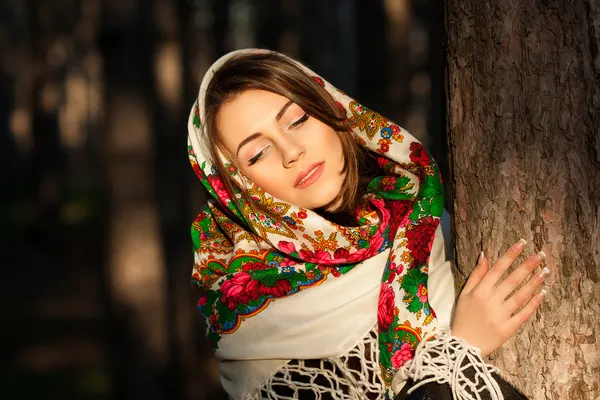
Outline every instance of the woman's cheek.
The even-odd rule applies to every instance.
[[[264,190],[281,199],[282,190],[285,186],[285,177],[275,172],[277,170],[273,170],[272,169],[273,173],[263,173],[255,178],[254,183],[256,184]]]

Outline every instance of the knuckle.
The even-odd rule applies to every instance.
[[[516,317],[517,325],[520,326],[529,318],[525,309],[524,309],[516,315]]]
[[[520,253],[521,252],[514,249],[512,247],[510,248],[509,248],[505,254],[513,260],[517,258]]]
[[[536,309],[531,309],[533,310],[527,310],[527,312],[523,314],[522,319],[522,323],[524,323],[528,321],[532,316],[535,310]]]
[[[506,282],[516,286],[523,282],[523,277],[521,273],[518,272],[520,271],[514,271],[516,272],[511,274],[506,278]]]
[[[541,280],[538,276],[532,276],[527,283],[528,289],[529,289],[531,293],[541,285],[543,285],[542,284],[544,280],[542,276]]]
[[[538,285],[534,282],[528,281],[527,284],[523,285],[519,291],[519,295],[522,297],[523,301],[530,299],[537,286]]]
[[[517,308],[522,306],[525,302],[527,298],[526,293],[518,292],[513,296],[513,298],[512,299],[514,307]]]
[[[528,260],[519,265],[518,270],[523,271],[523,273],[528,273],[535,268],[536,264]]]
[[[471,274],[469,279],[472,280],[478,280],[482,278],[486,272],[478,268],[474,270],[473,270]]]
[[[526,262],[525,262],[527,270],[530,271],[534,270],[539,264],[539,262],[535,260],[531,260],[531,259]]]
[[[512,247],[510,247],[506,252],[505,254],[507,258],[512,263],[515,259],[516,261],[517,257],[521,254],[521,251],[516,250]]]
[[[537,307],[534,301],[533,301],[529,303],[528,303],[525,309],[525,312],[523,316],[523,322],[527,321],[534,313],[537,308]]]

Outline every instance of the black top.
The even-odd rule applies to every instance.
[[[452,394],[450,386],[447,384],[429,383],[418,388],[408,396],[407,391],[416,383],[410,380],[396,397],[395,400],[452,400]],[[491,373],[498,383],[505,400],[527,400],[527,397],[506,381],[496,373]],[[481,392],[480,395],[483,400],[492,399],[488,392]]]
[[[452,392],[449,385],[430,382],[418,388],[409,395],[407,392],[411,387],[415,385],[414,381],[409,380],[400,393],[396,396],[395,400],[452,400]],[[492,377],[496,380],[503,394],[505,400],[527,400],[526,396],[496,373],[492,373]],[[317,398],[317,394],[308,388],[299,391],[295,394],[290,388],[282,386],[276,386],[272,394],[296,398],[300,400],[313,400]],[[320,368],[326,368],[331,372],[335,372],[335,366],[327,361],[321,360],[305,360],[305,365]],[[303,382],[308,383],[311,378],[298,374],[292,374],[292,379],[296,382]],[[492,399],[488,392],[481,392],[480,395],[483,400]],[[333,396],[321,394],[319,398],[323,400],[333,400]],[[315,383],[327,386],[327,381],[325,378],[320,382],[318,377]],[[474,373],[474,369],[466,369],[465,374]],[[373,396],[366,396],[365,400],[379,400],[370,398]],[[350,389],[340,384],[342,391],[347,392],[343,389]],[[268,394],[263,392],[261,397],[268,398]],[[297,364],[298,360],[292,360],[291,364]]]

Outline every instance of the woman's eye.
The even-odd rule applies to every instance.
[[[256,163],[259,159],[261,159],[268,150],[270,147],[271,146],[266,146],[263,150],[249,160],[249,166],[251,166]]]
[[[303,116],[296,121],[290,125],[288,129],[294,129],[301,125],[303,123],[309,118],[308,114],[305,113]]]

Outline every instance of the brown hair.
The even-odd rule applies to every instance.
[[[246,201],[251,202],[246,192],[236,184],[217,155],[219,150],[234,164],[234,159],[226,149],[217,128],[216,118],[221,106],[243,92],[249,90],[264,90],[284,96],[302,108],[305,112],[338,132],[342,144],[344,161],[342,173],[347,174],[338,196],[329,204],[334,204],[339,201],[340,206],[331,212],[326,211],[327,206],[314,210],[339,223],[352,224],[352,215],[359,203],[366,187],[367,179],[360,174],[369,158],[368,152],[358,144],[346,122],[345,112],[338,105],[330,94],[312,77],[307,74],[296,64],[280,54],[271,52],[236,55],[226,61],[215,73],[207,88],[205,96],[205,132],[211,153],[211,157],[228,190],[232,194],[234,186],[239,190]]]

